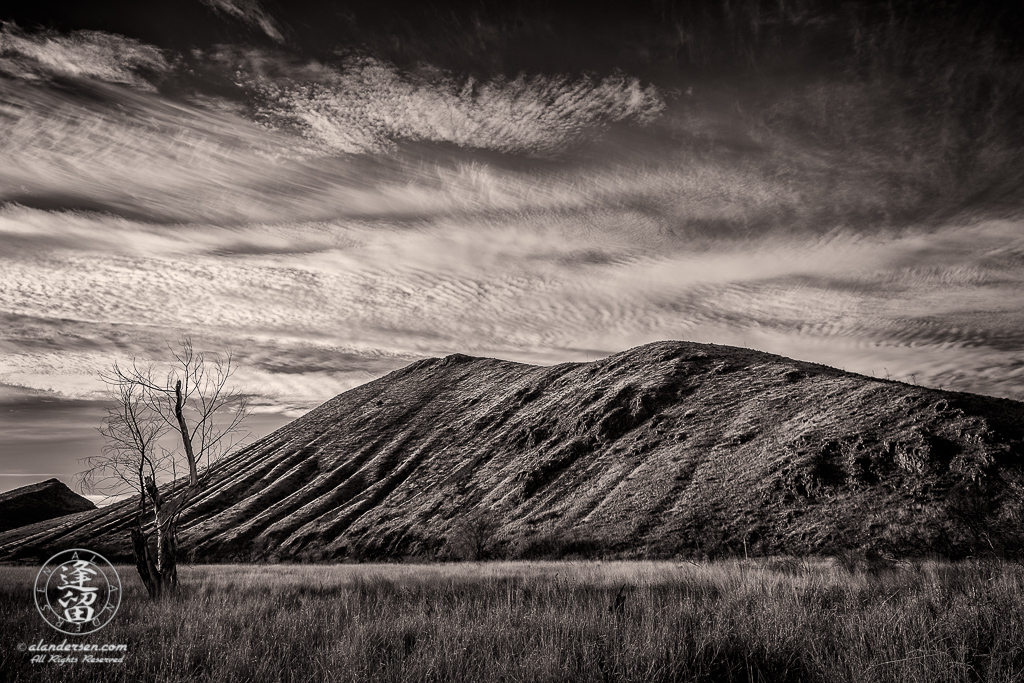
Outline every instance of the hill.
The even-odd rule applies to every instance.
[[[22,487],[0,494],[0,532],[74,513],[96,509],[95,504],[71,490],[67,485],[55,478]]]
[[[489,553],[512,557],[660,557],[733,554],[817,554],[856,548],[896,554],[937,553],[953,557],[985,551],[1020,552],[1024,491],[1024,403],[907,385],[741,348],[661,341],[592,362],[541,367],[460,355],[423,360],[340,395],[214,466],[211,485],[182,516],[180,546],[196,561],[442,558],[463,553],[467,539],[477,533]],[[0,559],[39,558],[54,549],[82,545],[128,559],[127,529],[135,505],[128,502],[0,535]]]

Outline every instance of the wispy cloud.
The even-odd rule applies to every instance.
[[[284,38],[277,23],[273,18],[262,6],[259,0],[201,0],[215,10],[234,17],[259,28],[268,36],[278,42],[283,42]]]
[[[602,219],[637,228],[614,232],[582,227],[577,216],[558,213],[502,218],[421,222],[413,229],[372,222],[289,226],[290,243],[308,245],[304,250],[237,249],[238,233],[233,229],[177,230],[93,217],[16,209],[5,212],[0,231],[55,240],[63,220],[75,226],[76,246],[35,251],[4,263],[8,281],[0,291],[0,308],[15,313],[0,370],[0,381],[75,395],[92,395],[96,374],[109,359],[130,353],[156,356],[167,339],[187,330],[212,344],[240,346],[243,384],[272,403],[311,404],[419,357],[459,351],[537,361],[554,357],[575,360],[662,338],[685,338],[755,346],[866,372],[898,374],[925,383],[1011,395],[1020,389],[1013,349],[1024,343],[1015,321],[1024,304],[1024,286],[1013,256],[1024,246],[1016,223],[1004,222],[866,235],[846,231],[825,236],[766,236],[691,250],[680,244],[667,251],[651,234],[646,217],[608,211]],[[42,320],[70,335],[51,352],[39,352],[36,340],[47,327]],[[109,335],[131,328],[135,346]],[[973,370],[958,372],[969,357]]]
[[[116,360],[162,358],[177,336],[188,332],[201,349],[236,349],[240,387],[252,396],[266,425],[275,425],[338,393],[424,356],[461,352],[542,363],[585,360],[666,337],[740,345],[922,384],[1008,396],[1023,394],[1024,232],[1021,221],[954,218],[917,223],[875,219],[913,204],[867,152],[838,159],[758,127],[730,110],[667,96],[629,77],[532,76],[484,82],[427,68],[412,74],[366,59],[333,65],[292,62],[270,53],[219,52],[254,101],[188,95],[171,99],[133,80],[148,62],[109,38],[33,36],[7,31],[0,99],[0,357],[0,378],[25,406],[40,397],[83,400],[69,426],[84,431],[104,392],[97,374]],[[54,449],[90,450],[97,442],[55,434]],[[30,451],[31,433],[12,428],[8,435]],[[66,84],[52,88],[45,74],[64,74]],[[85,50],[79,72],[70,71],[76,50]]]
[[[628,120],[641,124],[649,122],[664,110],[665,104],[656,87],[641,85],[638,79],[616,76],[601,79],[538,75],[478,82],[471,77],[460,79],[439,71],[427,69],[415,74],[402,74],[392,66],[370,57],[349,58],[339,68],[313,63],[293,67],[269,59],[265,54],[250,52],[245,55],[251,76],[241,81],[260,95],[263,103],[255,115],[271,127],[295,128],[327,153],[379,153],[391,149],[397,140],[422,140],[451,143],[463,147],[518,153],[549,153],[563,149],[600,126]]]
[[[45,79],[53,76],[88,77],[107,82],[121,84],[144,90],[156,90],[142,74],[158,75],[169,71],[170,66],[162,51],[157,48],[123,36],[95,31],[77,31],[67,35],[50,32],[39,34],[27,34],[12,24],[3,24],[0,28],[0,74],[31,80]]]

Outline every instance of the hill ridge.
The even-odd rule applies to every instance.
[[[77,494],[57,478],[51,478],[44,481],[23,486],[0,494],[0,532],[59,517],[77,512],[95,509],[96,505],[86,498]]]

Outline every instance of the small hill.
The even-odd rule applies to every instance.
[[[0,494],[0,532],[13,529],[38,522],[79,512],[96,509],[95,503],[77,494],[55,477],[46,481],[22,487]]]
[[[179,543],[185,554],[199,561],[284,561],[440,558],[458,555],[460,542],[482,524],[489,552],[508,557],[661,557],[733,554],[817,554],[864,548],[896,554],[935,553],[956,557],[981,552],[1018,553],[1024,545],[1024,403],[907,385],[741,348],[661,341],[592,362],[541,367],[461,355],[423,360],[340,395],[216,465],[210,486],[183,515]],[[56,549],[78,544],[128,559],[127,530],[135,504],[129,500],[106,508],[0,535],[0,559],[36,558]]]

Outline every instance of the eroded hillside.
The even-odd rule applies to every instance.
[[[870,548],[897,553],[934,552],[955,556],[983,551],[1018,552],[1024,506],[1024,404],[1010,400],[939,391],[866,377],[746,349],[681,342],[662,342],[639,347],[596,362],[542,367],[460,355],[424,360],[345,393],[217,465],[210,486],[183,515],[180,544],[196,561],[437,558],[453,555],[468,520],[487,514],[495,530],[488,546],[495,553],[515,557],[582,555],[631,557],[718,554],[827,553],[849,548]],[[55,549],[83,545],[127,559],[131,500],[116,505],[0,535],[0,559],[37,558]]]

